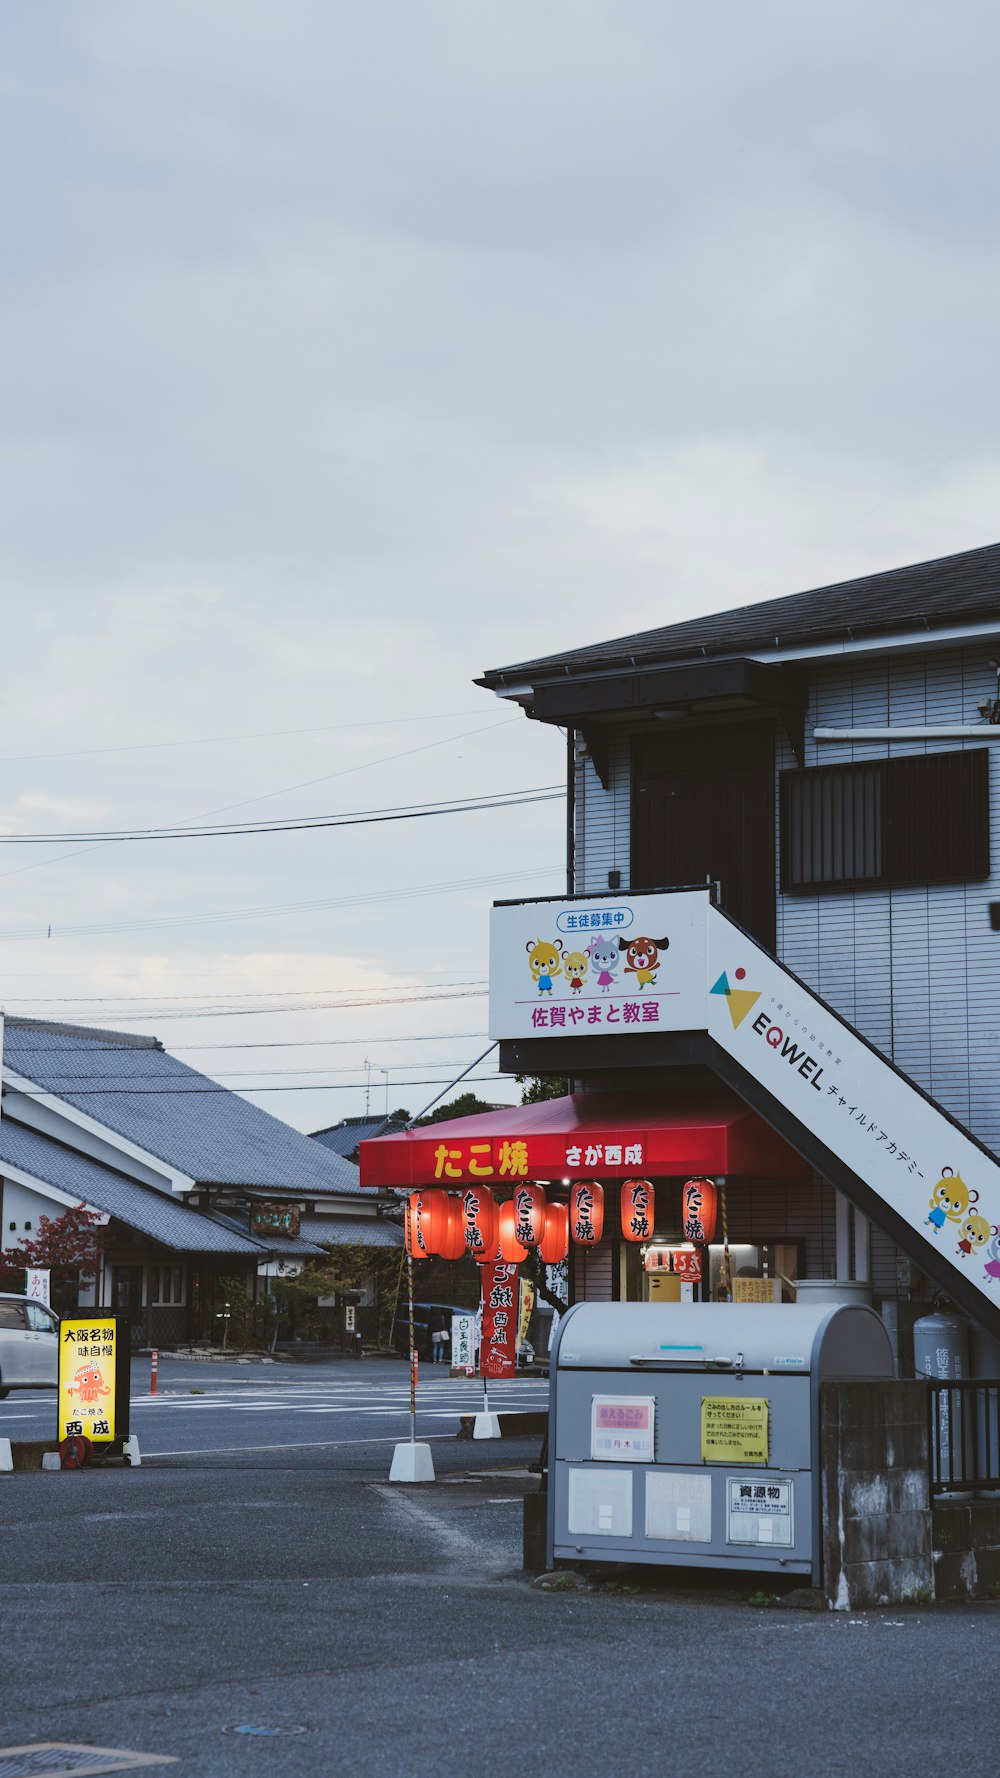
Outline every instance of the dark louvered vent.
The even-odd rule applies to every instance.
[[[781,884],[785,894],[982,880],[989,876],[989,752],[986,748],[813,768],[781,773]]]

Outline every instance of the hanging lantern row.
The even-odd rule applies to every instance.
[[[523,1263],[530,1249],[536,1249],[544,1264],[557,1264],[567,1257],[570,1244],[597,1246],[604,1233],[604,1187],[596,1181],[576,1181],[572,1187],[568,1205],[548,1202],[542,1186],[532,1183],[517,1186],[512,1198],[498,1206],[488,1186],[469,1185],[456,1195],[435,1188],[411,1193],[405,1204],[406,1251],[416,1259],[436,1255],[453,1261],[468,1251],[479,1264],[498,1259],[506,1263]],[[650,1180],[625,1180],[621,1193],[621,1227],[624,1238],[638,1244],[653,1239],[655,1212],[654,1186]],[[684,1190],[684,1239],[710,1242],[715,1228],[715,1185],[709,1180],[689,1181]],[[695,1227],[709,1232],[692,1234]]]
[[[468,1251],[479,1263],[500,1260],[506,1263],[523,1263],[530,1248],[535,1248],[544,1264],[558,1264],[568,1256],[572,1210],[565,1204],[548,1202],[540,1185],[520,1186],[512,1199],[498,1206],[487,1186],[471,1186],[454,1195],[437,1188],[410,1193],[404,1207],[405,1247],[410,1257],[420,1259],[436,1256],[455,1261]],[[603,1191],[599,1185],[583,1187],[583,1201],[574,1207],[574,1239],[590,1244],[601,1240],[603,1221]]]

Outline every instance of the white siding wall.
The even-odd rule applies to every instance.
[[[993,836],[993,874],[988,882],[938,887],[777,898],[777,950],[779,957],[853,1025],[983,1141],[1000,1150],[1000,935],[990,933],[987,904],[1000,896],[997,855],[1000,844],[1000,744],[991,742],[991,829]],[[839,658],[814,670],[806,726],[806,765],[983,745],[977,740],[824,743],[813,740],[813,728],[978,722],[977,703],[996,694],[996,676],[987,649],[953,649],[893,659]],[[605,792],[589,760],[578,760],[576,788],[577,889],[591,894],[606,890],[608,870],[620,869],[624,888],[630,881],[630,730],[613,731],[610,782]],[[796,760],[779,724],[776,769],[794,768]],[[928,1157],[931,1167],[945,1164],[945,1157]]]

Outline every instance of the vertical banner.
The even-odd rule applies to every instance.
[[[520,1297],[519,1306],[519,1320],[517,1342],[518,1351],[527,1339],[529,1326],[535,1303],[535,1289],[533,1284],[528,1280],[522,1277],[519,1282]]]
[[[50,1304],[50,1271],[46,1269],[30,1269],[26,1269],[26,1294],[30,1299],[41,1302],[47,1306]]]
[[[514,1375],[516,1367],[516,1344],[519,1314],[519,1277],[517,1264],[495,1261],[482,1267],[482,1330],[480,1354],[480,1373],[484,1379],[506,1378]]]
[[[97,1456],[121,1445],[129,1437],[130,1359],[129,1316],[108,1310],[98,1313],[89,1310],[60,1320],[57,1401],[57,1441],[80,1434],[90,1441]]]
[[[475,1376],[475,1315],[471,1308],[469,1313],[452,1316],[452,1376]]]

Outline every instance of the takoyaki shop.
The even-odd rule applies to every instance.
[[[996,1310],[938,1237],[926,1208],[939,1173],[930,1157],[946,1156],[954,1177],[1000,1173],[995,1161],[848,1025],[726,915],[708,888],[499,904],[491,917],[490,1024],[503,1070],[566,1082],[561,1096],[395,1134],[360,1144],[361,1184],[408,1193],[407,1242],[413,1257],[472,1255],[511,1279],[532,1248],[547,1266],[566,1266],[568,1301],[871,1302],[882,1313],[905,1375],[907,1330],[938,1290],[989,1327]]]

